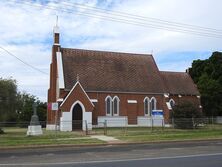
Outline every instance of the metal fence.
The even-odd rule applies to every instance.
[[[43,130],[43,133],[50,133],[51,135],[58,136],[67,132],[78,134],[79,136],[92,135],[100,134],[101,135],[111,135],[117,133],[126,134],[132,132],[130,131],[135,131],[139,133],[140,131],[145,133],[149,132],[160,131],[164,132],[167,129],[194,129],[213,128],[217,128],[220,124],[221,119],[214,117],[216,118],[183,118],[178,119],[174,118],[167,121],[165,121],[162,119],[148,119],[140,120],[136,119],[130,120],[125,121],[124,123],[117,120],[105,120],[102,122],[93,121],[93,123],[90,123],[84,120],[82,121],[76,121],[78,120],[73,121],[57,122],[56,125],[51,124],[50,128],[45,121],[40,121],[40,124]],[[0,128],[6,133],[15,129],[21,130],[25,131],[31,123],[29,122],[0,122]]]

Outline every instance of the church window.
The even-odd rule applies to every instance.
[[[118,97],[116,95],[113,99],[113,114],[114,116],[118,116],[119,114],[119,101],[120,101]]]
[[[152,110],[156,110],[156,104],[157,102],[155,97],[152,97],[150,101],[150,108],[151,112]]]
[[[112,114],[112,98],[109,96],[107,96],[105,100],[106,106],[106,114],[107,116],[111,116]]]
[[[150,102],[148,97],[145,97],[144,100],[144,112],[145,116],[150,116]]]
[[[171,107],[172,109],[175,105],[175,101],[172,99],[171,98],[169,102]]]

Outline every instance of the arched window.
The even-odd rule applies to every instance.
[[[112,98],[109,96],[107,96],[105,100],[106,106],[106,114],[107,116],[111,116],[112,114]]]
[[[172,109],[175,105],[175,101],[172,99],[171,98],[169,102],[171,107]]]
[[[148,97],[145,97],[144,100],[144,115],[146,116],[150,116],[150,102]]]
[[[113,114],[114,116],[118,116],[119,114],[119,101],[120,101],[118,97],[116,95],[113,99]]]
[[[152,110],[156,110],[156,104],[157,102],[155,97],[152,97],[150,101],[150,108],[151,112]]]

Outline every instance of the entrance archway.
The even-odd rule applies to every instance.
[[[82,130],[82,129],[83,113],[81,105],[78,103],[76,103],[73,109],[72,114],[72,130]]]

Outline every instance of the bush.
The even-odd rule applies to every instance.
[[[4,132],[0,127],[0,134],[4,134]]]
[[[174,105],[171,117],[173,118],[174,122],[174,127],[178,128],[187,129],[196,128],[201,122],[202,124],[202,112],[196,107],[191,103],[189,102],[185,102],[175,106]]]

